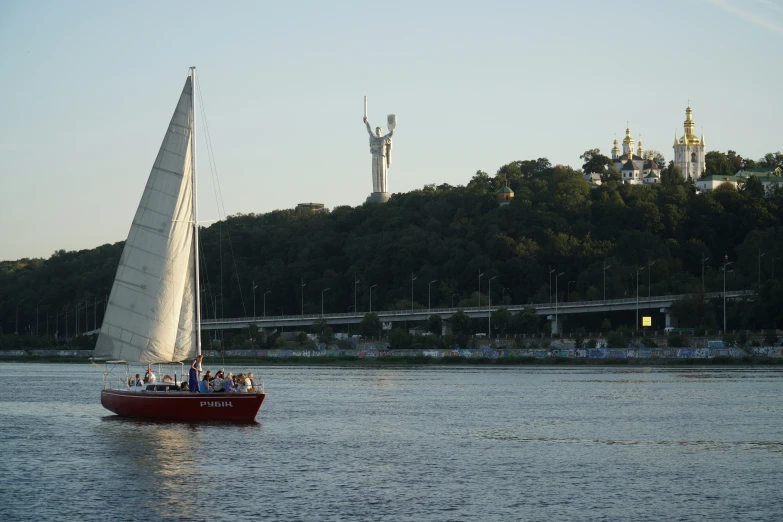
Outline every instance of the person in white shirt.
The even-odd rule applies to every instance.
[[[145,374],[144,381],[145,383],[150,384],[154,384],[156,381],[156,377],[151,367],[148,367],[148,368]]]

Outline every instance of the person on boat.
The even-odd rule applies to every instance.
[[[199,384],[199,393],[208,393],[212,392],[212,388],[210,382],[211,374],[208,370],[202,379]]]
[[[226,378],[223,382],[223,391],[226,393],[235,393],[236,389],[234,385],[234,380],[231,372],[228,372]]]
[[[213,392],[223,392],[223,381],[224,383],[223,375],[223,371],[219,370],[216,374],[214,379],[212,381],[212,388]]]
[[[245,393],[246,393],[252,389],[252,383],[248,376],[244,374],[240,374],[239,381],[239,391]]]
[[[150,384],[154,384],[156,381],[156,377],[151,367],[148,367],[148,368],[145,374],[144,381],[145,383]]]
[[[203,355],[199,354],[195,360],[192,363],[190,367],[189,372],[188,386],[190,391],[195,392],[199,392],[199,376],[201,372],[201,363],[203,359]]]
[[[247,376],[250,382],[251,390],[248,391],[256,391],[256,386],[253,374],[251,371]]]
[[[128,381],[128,383],[127,383],[129,387],[133,387],[135,384],[135,379],[133,376],[129,376]]]
[[[135,380],[134,382],[134,386],[138,387],[142,387],[145,385],[144,384],[141,378],[140,374],[136,374]]]

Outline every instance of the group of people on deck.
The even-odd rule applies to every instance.
[[[148,368],[143,379],[142,379],[140,374],[136,374],[135,377],[129,377],[128,382],[129,387],[141,387],[147,384],[154,384],[156,381],[156,377],[151,367]]]
[[[226,373],[219,369],[213,377],[211,371],[207,370],[203,377],[199,380],[199,376],[202,372],[201,363],[203,359],[203,355],[199,355],[192,363],[189,371],[188,390],[192,392],[205,393],[217,392],[226,393],[238,393],[255,392],[256,388],[253,373],[233,375],[230,371]]]

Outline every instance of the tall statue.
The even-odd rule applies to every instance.
[[[391,164],[392,138],[396,124],[396,115],[389,115],[387,118],[389,133],[383,136],[381,127],[376,127],[374,134],[367,117],[367,105],[365,96],[365,115],[363,119],[369,136],[370,151],[372,155],[372,174],[373,192],[367,200],[374,202],[384,202],[389,199],[387,185],[387,170]]]

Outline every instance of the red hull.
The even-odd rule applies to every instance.
[[[212,393],[206,394],[182,392],[135,392],[104,389],[101,393],[101,404],[107,409],[121,416],[143,418],[189,421],[219,421],[250,422],[254,420],[267,394],[247,393]]]

